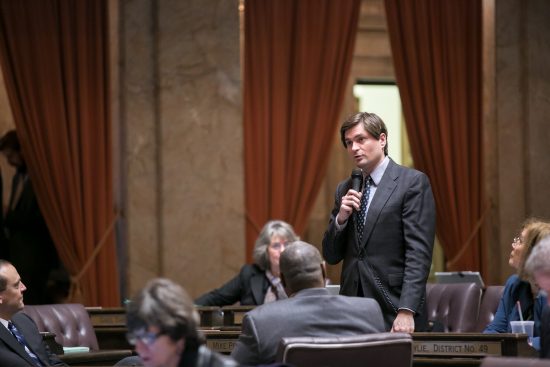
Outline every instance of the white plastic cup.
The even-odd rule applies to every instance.
[[[528,336],[528,343],[531,344],[532,342],[534,325],[534,321],[510,321],[510,322],[512,333],[527,334]]]

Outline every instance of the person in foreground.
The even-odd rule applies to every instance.
[[[540,289],[540,292],[546,295],[550,292],[550,236],[544,236],[535,247],[527,259],[525,266],[526,273],[532,276]],[[540,358],[550,358],[550,311],[547,297],[547,304],[544,308],[542,317],[540,335]]]
[[[547,297],[538,293],[538,288],[529,278],[525,271],[525,262],[539,241],[544,237],[550,234],[550,224],[536,219],[529,219],[523,225],[520,235],[513,240],[509,263],[513,268],[517,269],[517,273],[509,277],[507,281],[493,321],[484,329],[483,333],[511,333],[510,321],[520,321],[520,316],[517,304],[519,300],[523,320],[534,320],[533,341],[533,345],[536,349],[540,349],[539,340],[542,310],[547,302]]]
[[[16,269],[12,264],[5,260],[0,260],[0,321],[2,325],[0,327],[0,365],[5,366],[67,366],[56,355],[52,353],[44,341],[35,323],[26,313],[19,312],[24,308],[23,295],[26,289]]]
[[[153,367],[226,367],[238,366],[233,360],[212,351],[203,345],[203,339],[197,328],[199,318],[190,298],[182,287],[170,280],[163,278],[158,278],[150,281],[127,306],[128,341],[135,346],[141,362],[134,357],[121,361],[116,365],[141,365]],[[134,363],[129,363],[130,359]]]
[[[346,336],[380,332],[384,332],[384,324],[381,309],[374,299],[331,295],[325,288],[325,266],[318,250],[308,243],[297,241],[287,248],[280,258],[281,278],[289,298],[257,307],[245,315],[243,321],[242,332],[231,354],[237,362],[246,365],[266,364],[275,362],[277,349],[281,338],[298,336],[311,337]]]
[[[328,264],[336,264],[343,260],[340,291],[342,295],[371,297],[378,301],[383,312],[387,330],[398,332],[425,331],[428,325],[426,302],[426,284],[431,264],[435,231],[435,204],[429,180],[424,173],[398,165],[388,157],[388,133],[385,124],[380,117],[373,113],[363,112],[352,116],[343,123],[340,129],[341,140],[352,161],[362,172],[354,175],[362,182],[353,188],[353,177],[339,183],[336,190],[334,205],[323,241],[323,255]]]
[[[290,224],[279,220],[273,220],[265,224],[256,241],[253,256],[255,263],[251,265],[247,264],[242,267],[238,275],[219,288],[205,294],[195,300],[195,305],[206,306],[222,306],[231,305],[238,302],[242,305],[259,305],[287,297],[280,282],[279,272],[279,257],[288,244],[299,239]]]

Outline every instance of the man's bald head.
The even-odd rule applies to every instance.
[[[289,296],[303,289],[325,287],[325,271],[322,258],[317,248],[310,244],[302,241],[295,241],[290,244],[281,255],[280,260],[280,267],[281,277],[285,286],[286,291]]]

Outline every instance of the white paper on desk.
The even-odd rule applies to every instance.
[[[63,347],[64,354],[81,353],[85,353],[90,351],[89,347],[82,347],[78,346],[80,347]]]

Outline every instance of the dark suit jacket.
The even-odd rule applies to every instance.
[[[290,298],[266,304],[256,308],[245,315],[241,335],[231,355],[239,363],[245,365],[253,365],[271,363],[275,361],[277,349],[281,338],[299,336],[312,337],[347,336],[384,331],[384,324],[380,308],[376,301],[368,298],[348,297],[332,295],[324,288],[312,288],[300,291]]]
[[[12,321],[17,328],[24,336],[31,349],[37,356],[43,365],[48,366],[65,366],[67,365],[60,361],[56,355],[52,354],[40,334],[34,321],[26,314],[20,312],[12,317]],[[24,366],[33,365],[33,361],[26,352],[24,348],[5,326],[0,325],[0,365],[5,366]]]
[[[30,180],[26,179],[20,196],[14,208],[7,210],[4,220],[4,230],[7,235],[6,239],[8,246],[8,260],[15,266],[27,288],[25,295],[25,303],[29,305],[51,303],[45,292],[49,275],[51,270],[58,268],[59,262],[56,249],[54,245],[40,209]]]
[[[328,264],[336,264],[343,260],[341,279],[341,294],[353,296],[360,295],[358,285],[361,284],[363,296],[375,298],[379,303],[384,314],[386,329],[390,330],[398,310],[404,308],[415,311],[415,331],[423,331],[427,326],[427,315],[425,300],[425,287],[431,263],[435,231],[435,204],[429,181],[426,175],[418,171],[400,166],[390,159],[389,163],[372,199],[367,216],[363,234],[363,241],[359,242],[354,220],[350,217],[344,229],[337,231],[335,220],[341,204],[341,199],[352,185],[349,178],[338,185],[335,196],[335,202],[328,227],[323,240],[323,255]]]
[[[265,272],[256,265],[244,265],[241,269],[239,274],[219,288],[205,294],[196,299],[194,303],[201,306],[219,306],[232,305],[238,302],[242,305],[259,305],[263,304],[266,293],[270,283],[266,277]]]

